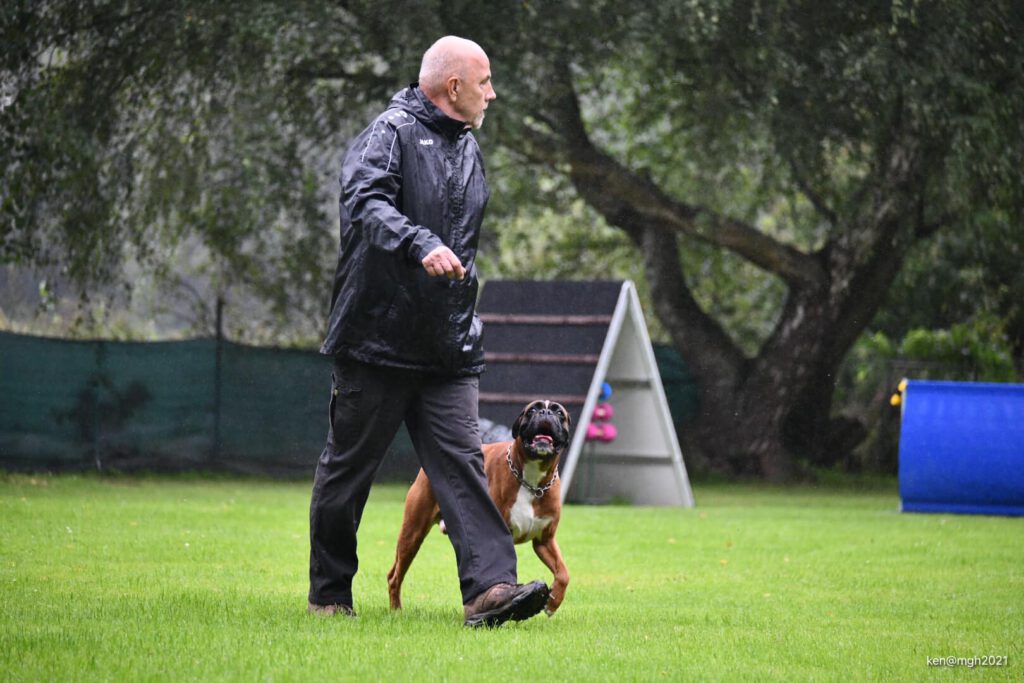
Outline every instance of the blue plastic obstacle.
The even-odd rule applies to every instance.
[[[904,389],[899,454],[899,480],[903,511],[1004,515],[1024,515],[1024,385],[933,381],[909,381]]]

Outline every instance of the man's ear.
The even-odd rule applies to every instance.
[[[459,78],[455,76],[451,76],[446,83],[447,88],[445,89],[450,100],[454,101],[457,99],[460,82]]]

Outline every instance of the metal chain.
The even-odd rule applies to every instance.
[[[517,470],[513,464],[511,456],[512,446],[511,442],[507,448],[506,459],[510,470],[519,483],[533,493],[536,498],[541,498],[553,485],[559,478],[558,472],[556,467],[553,477],[546,485],[539,487],[535,487],[524,480],[522,473]]]

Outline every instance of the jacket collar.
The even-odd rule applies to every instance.
[[[454,139],[463,135],[468,132],[470,128],[466,122],[456,120],[448,116],[437,107],[419,88],[418,83],[414,83],[405,89],[399,92],[392,98],[391,105],[404,109],[413,115],[427,126],[439,132],[449,139]]]

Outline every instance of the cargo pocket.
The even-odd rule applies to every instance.
[[[333,449],[335,445],[334,425],[336,404],[338,391],[336,375],[332,372],[331,392],[329,404],[328,419],[329,423],[328,440],[328,445]]]
[[[343,378],[339,379],[336,373],[332,371],[332,386],[329,407],[329,427],[328,442],[332,449],[336,447],[336,435],[339,424],[339,418],[344,419],[346,412],[351,412],[351,408],[354,402],[357,401],[362,391],[361,387]]]

